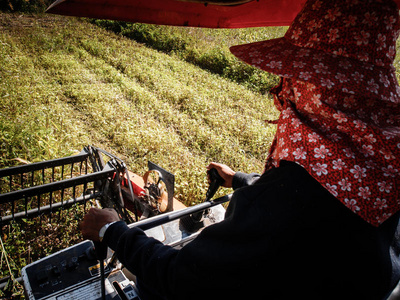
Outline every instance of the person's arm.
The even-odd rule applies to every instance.
[[[162,295],[167,299],[186,299],[187,293],[192,293],[200,289],[199,285],[203,284],[203,280],[208,275],[210,268],[202,269],[198,269],[195,265],[205,265],[193,263],[200,259],[207,261],[209,256],[215,256],[215,253],[209,251],[208,244],[205,240],[195,247],[186,251],[178,250],[163,244],[159,241],[146,235],[144,231],[138,228],[129,228],[124,221],[113,221],[104,234],[103,241],[108,246],[115,251],[118,259],[122,264],[126,268],[137,277],[139,281],[152,291]],[[85,238],[89,238],[98,242],[99,228],[99,224],[103,224],[113,218],[113,213],[109,210],[91,209],[85,217],[81,224],[81,228]],[[215,258],[210,260],[215,262]]]
[[[104,240],[110,248],[114,250],[119,261],[144,284],[153,290],[163,294],[163,296],[174,298],[174,282],[170,282],[177,267],[177,264],[183,265],[186,263],[177,262],[176,257],[180,251],[165,245],[159,241],[146,235],[144,231],[138,228],[130,228],[123,222],[117,222],[109,227],[105,233]]]
[[[214,299],[225,299],[225,294],[240,293],[247,293],[246,286],[250,286],[260,273],[256,267],[251,274],[247,273],[250,266],[254,266],[255,261],[259,262],[263,261],[263,266],[272,264],[276,250],[273,246],[279,247],[275,242],[271,242],[271,236],[275,236],[281,229],[288,228],[279,224],[291,218],[292,209],[288,209],[286,201],[281,201],[280,194],[288,191],[284,185],[276,184],[263,184],[262,176],[256,184],[236,190],[233,194],[224,220],[216,224],[204,228],[194,240],[179,250],[165,245],[151,237],[147,237],[143,231],[137,228],[130,228],[122,221],[116,222],[109,226],[105,233],[103,241],[116,252],[118,258],[127,269],[137,276],[138,280],[150,290],[162,295],[167,299],[201,299],[208,294],[214,295]],[[97,209],[89,212],[98,215],[111,214],[107,209],[100,214]],[[101,224],[105,222],[98,218],[85,217],[85,219],[97,221]],[[86,225],[90,228],[97,227],[82,221],[82,226]],[[272,214],[277,204],[279,213]],[[247,274],[238,281],[238,275]],[[92,236],[98,236],[98,232],[94,232]],[[262,267],[263,273],[268,268]]]
[[[245,187],[253,184],[259,179],[261,175],[256,173],[251,173],[249,174],[241,172],[236,172],[233,178],[232,183],[232,188],[235,190],[239,188]]]
[[[140,279],[145,282],[154,281],[156,288],[166,294],[171,294],[171,282],[167,282],[164,278],[168,278],[167,274],[175,271],[169,267],[174,265],[173,261],[178,251],[168,246],[164,245],[156,239],[148,237],[140,228],[129,228],[124,221],[120,221],[118,215],[115,210],[106,208],[106,209],[91,208],[85,216],[80,224],[80,228],[85,239],[89,239],[96,242],[100,241],[99,234],[100,230],[104,225],[112,223],[106,230],[102,241],[109,247],[116,252],[118,258],[123,265]]]
[[[167,299],[200,299],[198,295],[212,293],[215,300],[221,285],[223,287],[220,293],[225,293],[224,288],[231,285],[237,275],[234,274],[249,265],[248,261],[238,264],[238,257],[250,251],[248,258],[252,257],[251,250],[239,237],[254,220],[245,221],[246,219],[236,215],[238,211],[242,214],[250,210],[253,203],[245,199],[234,205],[234,207],[240,206],[235,213],[232,209],[224,221],[205,228],[201,232],[193,241],[179,250],[175,249],[147,236],[141,229],[128,227],[124,222],[117,222],[108,227],[103,240],[115,251],[120,262],[138,278],[138,282],[144,284],[147,289],[161,295]],[[237,218],[244,220],[244,224],[237,224]],[[230,201],[237,202],[236,196]],[[247,192],[241,194],[250,197]]]
[[[249,174],[241,172],[236,172],[226,165],[218,163],[212,162],[207,166],[207,170],[215,168],[219,174],[225,181],[223,185],[224,187],[236,189],[251,185],[260,178],[260,174],[253,173]]]

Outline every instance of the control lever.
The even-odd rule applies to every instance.
[[[207,171],[210,180],[210,184],[206,194],[206,197],[205,202],[210,201],[217,191],[222,184],[224,184],[224,179],[219,175],[218,171],[214,168],[213,168]],[[195,222],[200,222],[205,212],[206,214],[207,212],[208,211],[203,212],[203,211],[191,215],[191,219]]]
[[[94,242],[94,246],[95,254],[96,258],[99,260],[100,266],[100,274],[101,286],[101,290],[102,300],[106,300],[105,283],[105,276],[104,261],[107,256],[107,246],[105,243],[101,242]]]
[[[225,181],[224,180],[219,174],[217,170],[214,168],[211,169],[207,171],[210,179],[210,184],[206,194],[206,198],[205,201],[210,201],[217,191],[221,185],[223,185]]]
[[[107,256],[107,249],[108,249],[106,244],[102,242],[93,242],[94,244],[95,255],[96,259],[100,260],[104,260]]]

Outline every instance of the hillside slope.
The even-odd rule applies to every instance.
[[[16,163],[15,158],[36,161],[64,156],[80,150],[87,144],[97,145],[125,159],[131,170],[141,173],[146,169],[147,159],[156,162],[176,175],[176,193],[179,199],[190,205],[203,199],[206,187],[205,166],[211,161],[223,162],[243,171],[262,171],[264,158],[274,132],[274,127],[265,124],[264,119],[273,119],[276,115],[270,98],[250,91],[242,86],[221,78],[183,61],[107,31],[80,19],[54,16],[32,16],[0,13],[0,167],[6,167]]]

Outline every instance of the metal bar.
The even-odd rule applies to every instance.
[[[200,204],[190,207],[184,209],[163,214],[147,219],[133,223],[128,225],[130,228],[137,227],[143,230],[147,230],[155,227],[172,221],[204,210],[217,205],[227,202],[231,200],[232,194],[229,194],[222,197],[218,198],[214,200],[204,202]]]
[[[25,194],[24,199],[24,200],[25,212],[29,211],[28,210],[28,198]]]
[[[73,199],[75,199],[76,193],[76,185],[74,185],[73,188],[73,197],[72,195]]]
[[[82,176],[63,180],[38,186],[27,188],[22,190],[14,191],[0,195],[0,204],[2,204],[16,200],[21,198],[25,196],[33,196],[58,190],[63,190],[67,188],[72,187],[75,185],[81,185],[85,183],[107,178],[107,177],[112,175],[116,171],[113,169],[107,169],[96,173],[92,173]]]
[[[60,200],[61,206],[63,206],[64,198],[64,194],[65,188],[62,188],[61,191],[61,202]]]
[[[50,212],[52,212],[53,198],[53,192],[50,192],[49,195],[49,200]]]
[[[40,210],[41,208],[40,206],[41,202],[40,204],[41,200],[41,199],[40,195],[42,194],[38,194],[37,197],[37,208],[40,214]]]
[[[15,202],[13,199],[12,203],[12,207],[11,214],[12,219],[14,219],[14,217],[15,211],[14,213],[15,209]]]
[[[62,158],[35,163],[28,164],[20,166],[12,167],[8,168],[0,169],[0,177],[30,172],[33,170],[38,170],[40,169],[54,167],[75,162],[79,162],[84,160],[90,155],[86,152],[82,151],[80,154],[63,158]]]
[[[85,193],[87,189],[87,182],[85,182],[83,186],[83,191],[84,205],[84,211],[86,211],[85,206],[86,208],[86,202]]]
[[[93,148],[93,147],[91,148],[95,149],[95,156],[98,160],[100,168],[103,169],[105,165],[103,158],[100,154],[98,150],[98,148]]]
[[[81,196],[75,199],[71,199],[64,201],[63,205],[59,202],[52,205],[48,205],[44,206],[39,209],[37,208],[31,209],[27,211],[20,212],[10,215],[2,216],[1,218],[0,227],[10,222],[10,221],[27,217],[34,217],[43,214],[47,213],[51,213],[52,210],[56,210],[62,208],[60,207],[66,208],[70,207],[75,204],[79,204],[84,203],[90,199],[94,199],[102,195],[100,192]]]
[[[96,148],[90,146],[86,148],[89,153],[89,157],[92,167],[93,171],[96,172],[100,170],[99,165],[98,167],[97,163],[93,149],[95,149]]]

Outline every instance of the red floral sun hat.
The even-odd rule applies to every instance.
[[[400,89],[397,81],[393,64],[396,54],[396,41],[400,32],[399,10],[397,4],[391,0],[308,0],[291,25],[284,37],[265,41],[230,47],[231,52],[237,57],[251,65],[283,77],[294,78],[332,89],[338,89],[344,92],[372,97],[395,102],[400,102]]]

